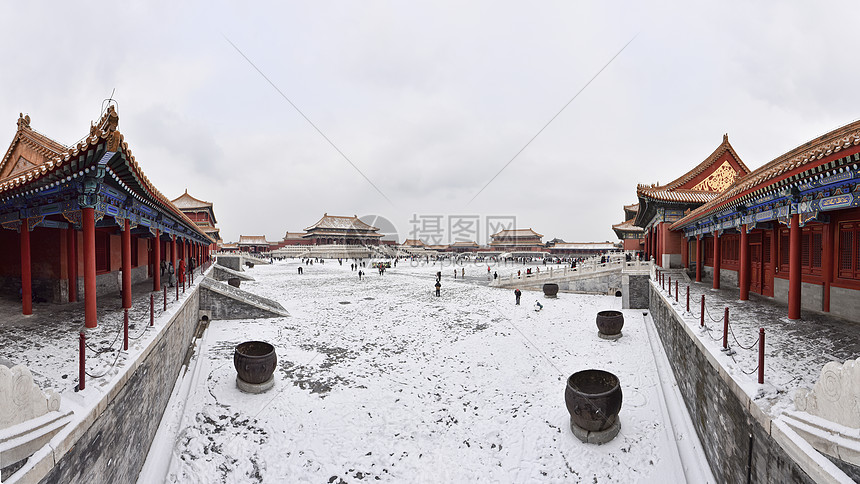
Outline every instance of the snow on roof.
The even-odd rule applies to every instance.
[[[171,201],[177,208],[182,209],[210,208],[214,205],[211,202],[207,202],[196,198],[190,195],[186,189],[183,195]]]
[[[405,246],[418,247],[422,247],[426,245],[419,239],[406,239],[403,243],[402,245]]]
[[[265,236],[249,236],[241,235],[238,244],[241,245],[268,245],[269,243],[265,238]]]
[[[472,241],[459,241],[452,244],[451,243],[451,247],[477,247],[478,245],[476,242]]]
[[[493,238],[500,237],[537,237],[541,238],[544,236],[527,227],[526,229],[511,229],[503,230],[497,233],[492,235]]]
[[[330,229],[360,230],[367,231],[378,231],[379,229],[369,225],[362,221],[355,215],[351,217],[343,216],[329,216],[326,212],[323,217],[317,222],[304,230],[309,231],[315,228]]]

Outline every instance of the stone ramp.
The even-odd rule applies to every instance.
[[[218,281],[226,281],[231,278],[235,277],[243,281],[255,281],[254,278],[244,273],[221,265],[216,263],[213,267],[211,277]]]
[[[200,284],[200,310],[202,315],[206,315],[211,319],[250,319],[265,318],[286,317],[290,314],[277,302],[228,285],[206,276]]]

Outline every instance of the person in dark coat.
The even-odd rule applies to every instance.
[[[517,287],[514,292],[516,301],[516,305],[520,305],[520,299],[522,294],[520,290]]]
[[[435,285],[435,295],[438,297],[440,297],[441,283],[438,279]]]

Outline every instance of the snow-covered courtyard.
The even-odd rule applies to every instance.
[[[346,261],[304,266],[304,275],[297,275],[298,260],[250,269],[257,281],[242,284],[242,289],[279,301],[293,316],[276,319],[213,321],[200,340],[187,372],[181,373],[139,482],[514,482],[713,482],[649,317],[641,310],[625,310],[624,336],[615,342],[598,338],[594,317],[599,310],[620,308],[620,297],[566,294],[550,300],[535,292],[524,292],[522,306],[515,306],[512,291],[486,287],[486,265],[466,265],[466,279],[453,279],[453,267],[402,262],[382,275],[368,266],[362,282]],[[587,368],[606,369],[619,377],[624,394],[620,435],[605,445],[582,444],[571,432],[564,397],[566,376]],[[274,388],[260,395],[242,393],[236,386],[232,352],[237,343],[258,339],[275,344],[278,357]],[[433,296],[434,274],[442,270],[442,297]],[[542,312],[533,310],[536,298],[544,305]],[[499,267],[500,275],[514,269]]]

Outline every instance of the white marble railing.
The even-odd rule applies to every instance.
[[[651,261],[641,261],[637,260],[627,261],[622,256],[603,263],[597,262],[600,260],[593,258],[579,264],[574,269],[567,266],[562,268],[550,267],[541,271],[527,274],[523,270],[519,275],[513,274],[507,277],[501,277],[490,285],[497,286],[508,285],[520,283],[532,283],[546,282],[557,279],[569,279],[581,275],[590,275],[621,270],[651,270]]]

